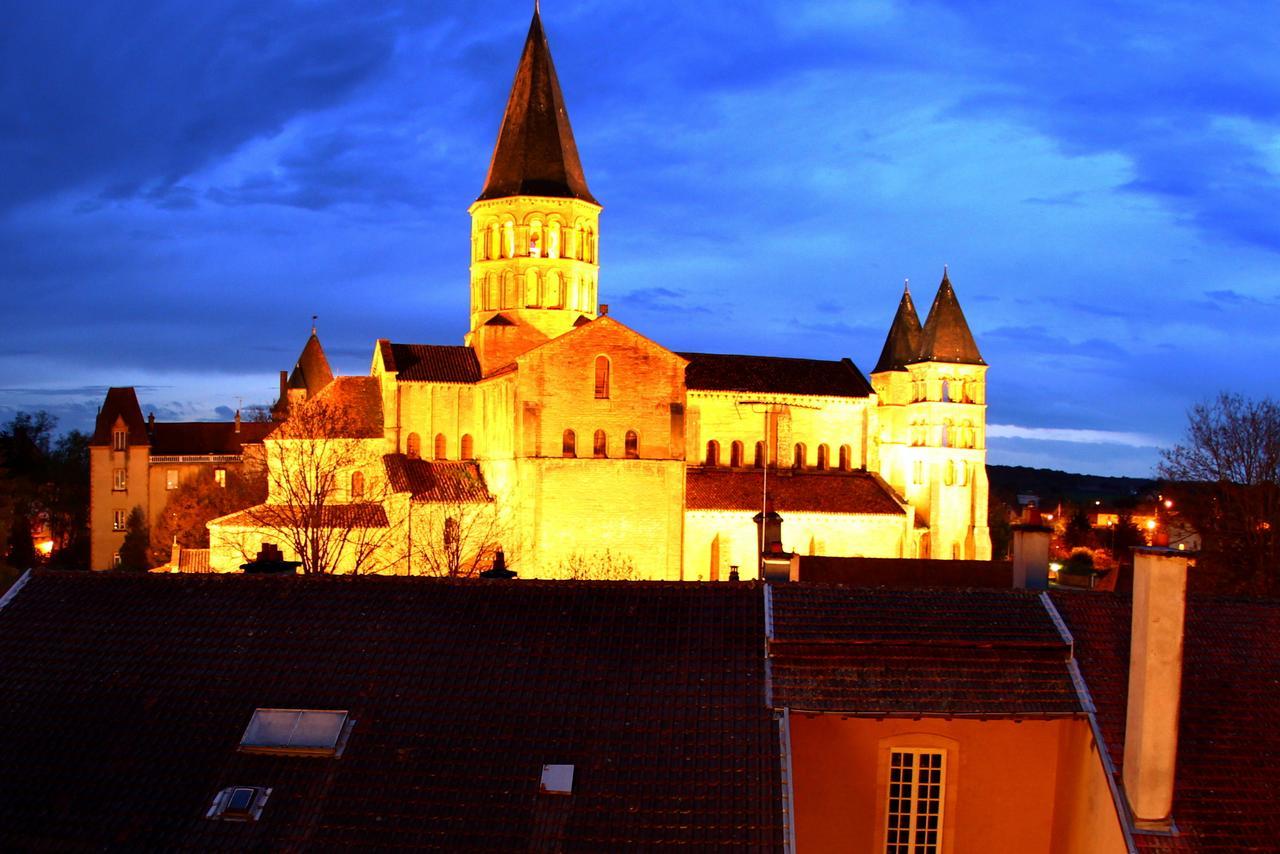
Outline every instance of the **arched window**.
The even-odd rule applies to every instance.
[[[447,441],[444,433],[436,434],[434,446],[434,458],[437,460],[443,460],[447,458]]]
[[[421,445],[419,435],[415,432],[410,432],[407,437],[405,447],[405,452],[406,456],[412,459],[419,459],[421,455]]]
[[[941,429],[941,447],[951,447],[954,439],[953,434],[953,427],[950,419],[945,419]]]
[[[719,466],[719,443],[715,440],[711,440],[707,442],[706,449],[705,464],[709,466]]]
[[[502,253],[504,258],[512,258],[515,254],[515,236],[514,221],[508,220],[503,224],[502,231]]]
[[[535,220],[530,223],[528,235],[529,252],[529,256],[533,258],[537,258],[541,257],[543,253],[542,236],[542,224],[540,220]]]
[[[486,310],[497,310],[500,306],[500,292],[498,278],[493,272],[486,275],[485,286],[484,306]]]
[[[941,402],[951,402],[952,386],[952,381],[946,379],[941,380]]]
[[[607,439],[605,431],[601,430],[597,430],[594,434],[593,447],[593,455],[597,458],[607,458]]]
[[[531,269],[526,272],[525,281],[525,303],[526,307],[536,307],[540,304],[539,299],[539,278],[536,270]]]
[[[829,447],[825,444],[819,444],[817,451],[817,456],[816,467],[820,470],[826,470],[829,466]]]
[[[957,483],[961,486],[966,486],[968,483],[968,464],[964,462],[961,462],[958,467],[957,474]]]
[[[952,460],[948,460],[946,464],[944,478],[944,483],[947,485],[952,485],[955,480],[955,462]]]
[[[806,446],[802,443],[796,443],[794,450],[793,468],[798,469],[803,469],[806,465]]]
[[[851,470],[852,463],[851,458],[851,447],[846,444],[839,447],[839,467],[841,471],[847,471]]]
[[[633,430],[628,430],[625,436],[624,450],[626,459],[639,459],[638,434]]]
[[[443,528],[443,543],[446,548],[451,550],[456,547],[460,539],[459,523],[457,518],[453,517],[446,517]]]
[[[546,257],[554,259],[559,258],[560,254],[561,228],[559,222],[553,222],[548,225],[546,252]]]
[[[593,231],[589,227],[585,232],[584,238],[585,242],[584,260],[593,263],[595,262],[596,249]]]
[[[563,308],[563,292],[561,274],[555,270],[548,272],[546,279],[546,305],[550,308]]]
[[[509,270],[504,273],[503,277],[502,300],[501,307],[506,308],[516,308],[518,304],[518,288],[516,282],[514,273]]]
[[[350,496],[352,500],[358,500],[363,498],[365,485],[363,472],[357,471],[351,475],[351,481]]]
[[[743,443],[739,441],[735,441],[731,443],[730,466],[737,469],[743,465]]]
[[[765,446],[763,441],[757,441],[755,444],[754,455],[754,459],[753,463],[755,468],[764,468],[765,462]]]
[[[474,460],[473,437],[469,434],[465,434],[461,437],[460,444],[460,459],[465,460]]]
[[[574,257],[578,260],[583,260],[584,242],[584,232],[581,224],[576,224],[574,234]]]
[[[573,430],[568,429],[563,432],[562,447],[562,456],[568,458],[576,457],[576,435]]]
[[[603,355],[599,355],[595,361],[595,397],[598,399],[606,399],[610,397],[610,390],[611,380],[609,359]]]
[[[501,253],[500,246],[501,246],[500,239],[499,225],[495,222],[489,226],[489,238],[486,250],[486,257],[491,260],[499,258]]]

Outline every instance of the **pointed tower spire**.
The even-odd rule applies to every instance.
[[[918,354],[913,361],[922,362],[942,362],[985,365],[965,318],[949,278],[948,271],[944,265],[944,274],[923,329]]]
[[[873,373],[885,371],[903,371],[907,363],[914,360],[920,350],[922,327],[909,290],[909,280],[904,280],[904,291],[879,358]]]
[[[317,394],[333,380],[333,374],[317,335],[314,327],[288,379],[288,388],[297,391],[305,391],[308,398]]]
[[[596,203],[587,186],[558,80],[542,25],[537,3],[507,104],[485,184],[478,201],[519,195],[578,199]]]

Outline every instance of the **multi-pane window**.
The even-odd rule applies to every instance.
[[[177,470],[173,469],[166,470],[166,490],[173,490],[177,488],[179,484],[179,474]]]
[[[127,448],[127,430],[114,430],[112,445],[114,451],[125,451]]]
[[[126,521],[127,515],[125,510],[115,510],[113,513],[113,531],[124,531],[126,527]]]
[[[220,487],[226,487],[226,469],[222,468],[216,468],[214,471],[214,475],[215,483]]]
[[[944,752],[921,750],[903,749],[891,751],[887,798],[885,848],[886,854],[938,854],[941,850],[945,756]]]
[[[122,468],[117,468],[113,470],[113,490],[118,491],[125,491],[127,488],[127,482],[126,469]]]

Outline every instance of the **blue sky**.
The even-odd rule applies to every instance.
[[[1187,408],[1223,390],[1275,396],[1280,340],[1280,8],[1271,3],[935,2],[648,2],[547,0],[542,11],[591,190],[603,204],[600,293],[615,317],[674,349],[854,359],[866,372],[875,362],[905,277],[926,309],[945,263],[988,363],[990,461],[1100,473],[1149,474],[1159,448],[1181,437]],[[367,372],[374,338],[459,344],[467,323],[468,205],[479,192],[531,11],[527,2],[81,2],[0,0],[0,290],[0,414],[45,407],[67,427],[88,428],[106,385],[132,385],[161,418],[212,419],[273,397],[278,369],[291,367],[315,315],[337,371]]]

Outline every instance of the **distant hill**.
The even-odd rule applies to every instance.
[[[1062,501],[1083,504],[1101,501],[1106,504],[1123,506],[1156,488],[1159,482],[1153,479],[1078,474],[1049,469],[988,464],[987,469],[991,494],[1013,508],[1018,494],[1033,494],[1040,497],[1040,507],[1050,507]]]

